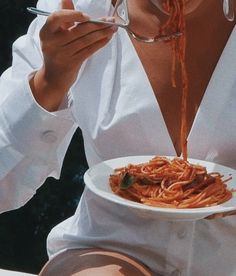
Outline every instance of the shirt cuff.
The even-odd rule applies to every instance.
[[[43,158],[50,158],[50,156],[56,149],[70,130],[75,127],[75,120],[71,109],[72,103],[68,101],[68,106],[64,109],[53,112],[49,112],[39,105],[34,98],[29,85],[29,76],[19,83],[18,88],[13,92],[8,95],[3,104],[0,111],[0,118],[3,118],[2,126],[4,131],[7,135],[10,145],[23,155],[36,155]]]

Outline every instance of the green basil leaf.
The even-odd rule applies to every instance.
[[[135,182],[135,178],[132,176],[131,176],[127,171],[124,175],[122,180],[120,184],[120,189],[127,189]]]

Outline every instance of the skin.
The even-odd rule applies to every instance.
[[[189,133],[203,96],[212,74],[231,32],[234,26],[234,22],[228,22],[225,18],[222,11],[222,2],[214,0],[193,0],[187,2],[186,9],[187,47],[186,48],[186,63],[189,80],[189,94],[187,116],[188,120],[187,125],[187,131]],[[141,44],[134,40],[132,41],[134,46],[146,72],[161,110],[173,143],[175,147],[177,156],[181,154],[180,134],[181,104],[181,99],[182,93],[180,76],[178,70],[176,79],[177,87],[173,88],[170,80],[171,72],[172,56],[171,49],[165,43],[151,44]],[[165,14],[159,10],[155,4],[156,0],[129,0],[130,27],[136,32],[140,34],[146,34],[152,37],[156,35],[160,27],[167,18]],[[236,215],[235,211],[226,213],[211,215],[208,219],[220,218],[231,215]],[[205,59],[207,55],[207,64]]]
[[[75,11],[71,0],[62,0],[62,10],[51,15],[40,32],[40,36],[44,60],[43,66],[30,81],[32,92],[37,102],[48,111],[53,111],[57,110],[76,78],[83,62],[90,56],[108,43],[117,29],[112,27],[89,23],[85,23],[79,26],[74,26],[75,21],[87,21],[89,17],[79,11]],[[187,116],[188,118],[187,129],[188,133],[191,128],[199,106],[214,69],[233,28],[235,22],[228,22],[225,18],[222,11],[222,0],[188,0],[186,7],[186,19],[187,37],[186,62],[189,79],[189,95]],[[130,38],[141,61],[161,110],[177,154],[181,153],[180,137],[181,97],[182,93],[180,76],[177,68],[176,82],[177,87],[173,89],[170,79],[171,73],[172,55],[170,47],[166,43],[148,44],[140,43]],[[167,17],[157,6],[158,0],[129,0],[130,28],[137,33],[152,37],[156,35],[162,24],[166,21]],[[209,219],[223,217],[229,215],[235,215],[236,212],[211,215]],[[113,5],[117,1],[112,0]],[[207,64],[205,59],[207,55]]]
[[[196,10],[198,7],[202,2],[202,0],[193,0],[195,1],[189,0],[185,0],[185,14],[188,14]],[[150,0],[150,2],[151,2],[156,6],[164,13],[166,13],[166,12],[162,5],[163,4],[163,0]]]
[[[40,276],[56,276],[60,275],[67,276],[100,276],[120,276],[124,275],[137,276],[153,276],[152,272],[143,265],[128,256],[119,253],[101,249],[97,248],[91,249],[76,249],[68,250],[57,255],[53,258],[44,266],[39,275]]]
[[[201,101],[212,74],[234,25],[232,22],[228,22],[224,17],[222,11],[222,5],[221,1],[211,0],[200,2],[196,0],[198,4],[196,10],[186,15],[187,40],[186,59],[187,72],[189,77],[189,95],[187,115],[188,119],[187,126],[187,132],[189,133]],[[180,73],[177,67],[176,72],[176,88],[172,87],[171,81],[172,63],[172,55],[171,48],[167,43],[145,44],[132,40],[138,55],[142,63],[148,77],[161,110],[172,140],[176,150],[177,155],[181,154],[180,134],[181,108],[181,101],[182,93]],[[142,35],[155,36],[158,32],[161,26],[167,17],[154,5],[147,0],[129,0],[130,22],[131,29]],[[205,59],[206,55],[208,58],[207,64]],[[192,9],[191,5],[188,9]]]
[[[74,26],[74,22],[79,21],[83,22],[88,20],[88,15],[75,11],[71,0],[62,0],[62,10],[51,15],[40,32],[41,45],[44,58],[44,63],[42,67],[30,81],[32,92],[37,102],[49,112],[57,110],[76,78],[83,62],[90,56],[108,43],[117,29],[110,27],[89,23],[85,23],[79,26]],[[235,23],[225,21],[222,10],[222,0],[189,0],[186,6],[186,21],[187,35],[186,62],[189,79],[188,123],[187,122],[189,132],[210,78]],[[141,61],[161,110],[175,148],[178,155],[181,153],[180,138],[180,130],[181,82],[178,70],[177,69],[176,81],[177,87],[173,88],[170,81],[172,58],[171,50],[167,43],[148,44],[140,43],[130,38]],[[88,251],[78,250],[78,255],[74,256],[77,260],[73,261],[73,254],[70,250],[64,253],[69,255],[58,256],[59,261],[49,262],[45,267],[40,275],[58,275],[63,271],[63,275],[72,275],[67,273],[72,266],[61,265],[63,258],[68,258],[66,265],[70,261],[72,265],[77,264],[78,268],[84,267],[84,269],[76,271],[73,275],[137,275],[136,269],[140,269],[140,275],[153,275],[150,271],[141,264],[119,253],[103,250],[102,254],[95,252],[99,249],[92,249]],[[158,0],[129,0],[130,28],[137,33],[152,37],[157,34],[161,26],[167,19],[167,15],[157,7]],[[211,215],[208,219],[214,219],[236,214],[235,212]],[[89,262],[80,256],[89,252]],[[110,257],[114,258],[111,264]],[[51,269],[56,269],[54,274]],[[117,2],[113,0],[113,5]],[[207,64],[205,59],[207,55]]]
[[[85,23],[78,26],[73,25],[75,21],[84,22],[88,20],[89,16],[75,10],[71,0],[62,0],[62,10],[54,13],[48,17],[46,24],[43,27],[40,32],[41,45],[44,58],[44,63],[42,67],[30,81],[32,92],[37,102],[48,111],[53,111],[57,110],[70,88],[74,82],[82,64],[90,56],[108,43],[117,29],[109,26],[89,23]]]

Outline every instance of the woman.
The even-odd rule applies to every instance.
[[[105,0],[100,1],[86,0],[74,1],[74,5],[69,1],[62,1],[63,10],[50,16],[45,25],[45,19],[40,17],[32,23],[26,36],[19,39],[14,45],[14,58],[12,68],[5,72],[1,79],[1,127],[1,152],[6,161],[1,172],[1,207],[3,211],[21,206],[32,197],[38,187],[49,176],[59,177],[64,155],[75,129],[79,125],[83,133],[87,160],[90,166],[106,159],[130,155],[180,155],[182,150],[180,138],[181,97],[182,93],[180,75],[177,67],[176,88],[171,84],[172,52],[168,43],[143,44],[130,37],[125,30],[88,23],[73,28],[74,22],[88,20],[88,16],[95,18],[110,14],[115,1]],[[235,238],[236,216],[230,216],[213,220],[201,220],[194,222],[182,222],[158,220],[153,221],[146,217],[138,217],[131,211],[106,201],[85,189],[75,215],[53,228],[48,239],[48,254],[55,257],[52,261],[52,268],[44,268],[44,275],[67,275],[72,272],[62,272],[65,263],[76,258],[76,272],[105,275],[152,275],[217,275],[235,275],[236,242]],[[235,118],[236,108],[235,85],[235,59],[236,35],[233,22],[226,21],[222,12],[222,1],[210,0],[186,0],[185,16],[187,37],[186,62],[189,79],[189,97],[187,115],[188,149],[189,157],[216,162],[236,169],[236,149]],[[157,34],[168,16],[157,7],[158,0],[128,0],[130,28],[138,33],[151,37]],[[59,9],[59,0],[48,1],[42,0],[37,4],[39,8],[50,11]]]

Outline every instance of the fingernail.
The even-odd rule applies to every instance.
[[[115,18],[113,17],[107,17],[103,19],[105,20],[103,21],[110,22],[115,22]]]

